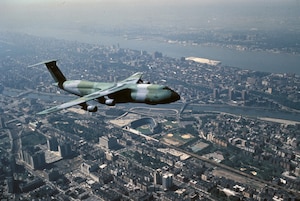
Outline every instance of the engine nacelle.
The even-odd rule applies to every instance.
[[[89,112],[96,112],[98,109],[98,107],[94,105],[91,105],[87,106],[86,110]]]
[[[150,81],[145,81],[141,79],[140,78],[137,82],[137,84],[150,84]]]
[[[106,105],[110,106],[114,106],[115,104],[115,103],[114,99],[106,99],[105,102]]]

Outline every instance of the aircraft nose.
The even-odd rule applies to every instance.
[[[180,100],[180,95],[174,91],[172,91],[171,98],[172,102],[176,102],[174,101]]]

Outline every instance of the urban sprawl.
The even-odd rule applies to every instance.
[[[280,74],[252,71],[224,65],[220,62],[197,58],[168,58],[158,51],[151,53],[141,50],[124,49],[117,44],[108,47],[97,44],[90,44],[11,33],[0,33],[0,49],[3,55],[0,59],[0,196],[4,200],[183,200],[296,200],[300,198],[300,125],[299,121],[300,101],[300,76],[295,74]],[[58,59],[57,64],[68,79],[79,79],[103,82],[114,82],[124,79],[136,72],[144,72],[143,79],[155,83],[166,84],[180,94],[182,100],[168,105],[122,104],[114,106],[98,105],[98,112],[91,113],[81,110],[79,106],[48,115],[40,116],[35,113],[75,98],[52,85],[54,81],[44,65],[28,69],[29,65],[50,59]]]

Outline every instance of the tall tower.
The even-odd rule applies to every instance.
[[[234,100],[234,89],[230,88],[228,92],[228,99],[230,100]]]
[[[70,156],[72,154],[71,145],[68,143],[63,143],[65,144],[61,144],[58,146],[58,150],[60,154],[60,156],[64,158]]]
[[[243,100],[245,100],[243,101],[247,100],[247,91],[246,90],[242,90],[242,95],[241,93],[242,99]]]
[[[157,185],[161,185],[162,183],[162,170],[161,169],[157,169],[156,171],[155,169],[154,176],[154,184]]]
[[[219,99],[219,90],[216,88],[214,88],[213,93],[213,98],[214,100]]]
[[[162,181],[162,185],[164,189],[168,189],[172,187],[173,185],[173,174],[169,173],[168,173],[164,175],[163,174]]]
[[[52,138],[47,139],[47,146],[49,151],[58,151],[58,143],[56,138],[54,137],[50,137]]]
[[[45,159],[45,153],[42,151],[41,151],[34,153],[31,157],[31,164],[33,168],[33,169],[37,169],[41,168],[46,164]]]
[[[29,147],[21,151],[20,156],[21,154],[21,159],[29,166],[33,169],[37,169],[41,168],[46,164],[45,159],[45,154],[43,151],[36,147]]]

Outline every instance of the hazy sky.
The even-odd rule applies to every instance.
[[[85,27],[100,29],[100,28],[107,29],[114,28],[124,29],[134,27],[146,27],[155,29],[157,27],[176,27],[180,29],[195,28],[215,28],[238,29],[250,28],[269,29],[299,29],[300,25],[300,0],[184,0],[111,0],[11,0],[0,0],[0,19],[1,29],[13,30],[16,31],[42,29],[78,29]]]

